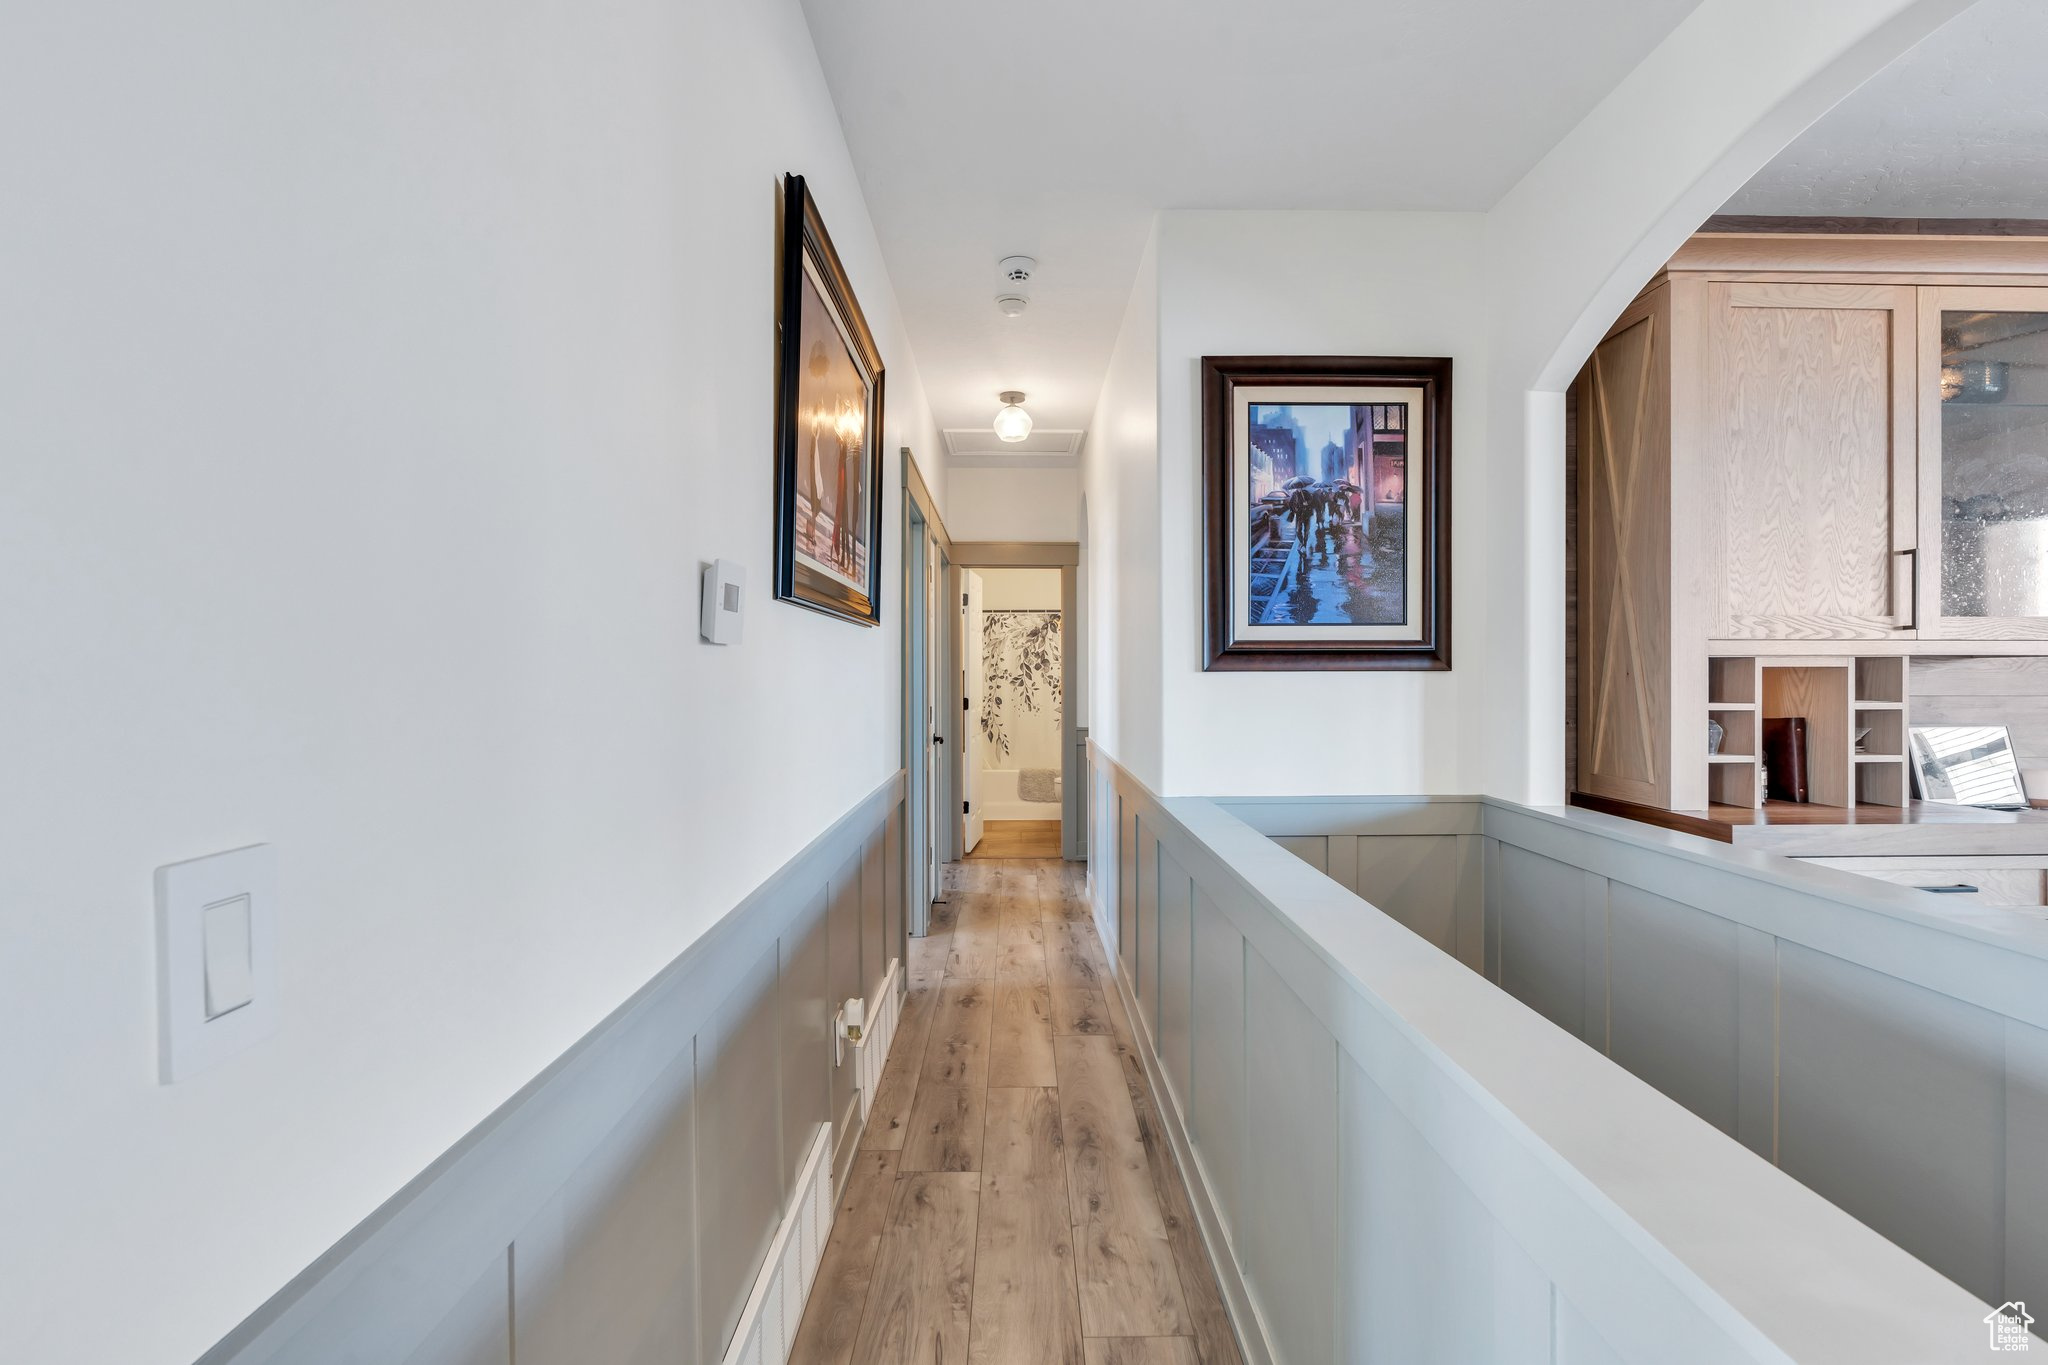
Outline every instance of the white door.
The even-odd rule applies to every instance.
[[[962,722],[963,748],[963,795],[965,803],[965,834],[962,854],[972,851],[984,834],[981,796],[983,755],[981,719],[983,700],[983,580],[973,570],[962,570],[963,608],[962,643],[964,693],[966,700]]]

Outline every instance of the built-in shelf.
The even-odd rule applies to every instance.
[[[1760,804],[1763,732],[1774,717],[1801,717],[1806,721],[1808,782],[1812,806],[1841,809],[1862,805],[1903,806],[1910,797],[1905,754],[1908,693],[1905,658],[1879,655],[1803,653],[1786,646],[1776,653],[1714,655],[1707,660],[1707,719],[1721,726],[1723,752],[1706,756],[1709,804],[1754,809]],[[1866,753],[1853,752],[1857,731],[1866,731]]]

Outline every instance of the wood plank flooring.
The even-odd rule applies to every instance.
[[[1062,852],[1060,845],[1060,820],[989,820],[984,823],[982,839],[967,856],[968,861],[1010,861],[1028,859],[1059,859]]]
[[[1176,1166],[1156,1121],[1149,1088],[1081,893],[1082,868],[1055,860],[989,857],[948,867],[949,900],[933,908],[931,935],[910,943],[905,1013],[791,1358],[800,1365],[1243,1365]]]

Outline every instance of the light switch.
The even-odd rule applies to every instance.
[[[254,988],[251,949],[251,898],[246,894],[204,906],[202,913],[204,948],[204,993],[206,1018],[211,1021],[251,1003]]]
[[[158,1056],[160,1081],[172,1084],[220,1063],[273,1035],[278,1019],[276,858],[271,846],[255,845],[159,868],[156,873],[158,972]]]

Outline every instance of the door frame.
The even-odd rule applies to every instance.
[[[926,877],[953,859],[950,831],[957,822],[928,819],[929,813],[950,811],[956,767],[944,751],[958,745],[947,701],[951,690],[933,683],[954,676],[952,615],[945,609],[954,575],[950,567],[951,540],[909,447],[902,454],[903,484],[902,550],[903,660],[902,760],[907,782],[903,853],[906,935],[920,937],[928,932],[931,904],[944,898],[942,876]],[[934,747],[940,747],[940,792],[930,791]],[[935,561],[938,567],[935,583],[927,578],[927,566]],[[936,629],[932,619],[934,602],[938,605]]]
[[[1056,568],[1061,574],[1061,666],[1062,670],[1061,763],[1063,798],[1060,817],[1062,856],[1067,861],[1080,861],[1085,855],[1079,802],[1074,799],[1084,775],[1077,735],[1081,727],[1073,702],[1079,674],[1081,640],[1076,629],[1077,577],[1080,560],[1080,542],[964,541],[951,544],[954,571],[953,599],[959,597],[959,568]],[[965,815],[953,820],[957,839],[964,838]],[[961,753],[956,747],[953,760],[957,771]],[[956,667],[953,676],[962,676]]]

